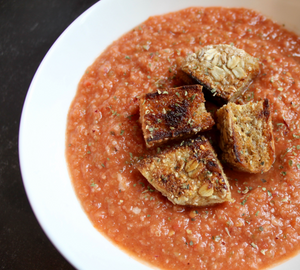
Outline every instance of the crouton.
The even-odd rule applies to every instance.
[[[140,119],[145,140],[147,147],[151,147],[156,146],[171,139],[182,138],[186,138],[196,134],[202,131],[210,129],[215,123],[210,113],[207,112],[204,104],[205,100],[202,91],[202,86],[198,85],[192,85],[169,89],[162,91],[158,90],[157,92],[144,94],[140,99]]]
[[[221,131],[220,146],[223,152],[222,155],[222,160],[233,166],[236,170],[252,173],[266,172],[270,169],[275,159],[275,150],[270,107],[268,99],[266,99],[259,102],[250,102],[243,105],[239,105],[232,103],[225,105],[216,112],[217,120],[217,128]]]
[[[203,136],[196,139],[191,139],[176,146],[169,148],[154,156],[147,157],[135,165],[138,169],[149,182],[151,184],[174,204],[184,205],[205,206],[228,201],[232,201],[229,183],[224,173],[221,165],[211,145],[207,139]]]
[[[258,75],[259,71],[259,65],[258,60],[244,51],[233,46],[222,44],[217,45],[207,45],[197,52],[189,55],[183,63],[179,72],[178,75],[186,84],[198,83],[204,86],[205,95],[222,105],[228,102],[234,102],[246,89],[254,77]]]

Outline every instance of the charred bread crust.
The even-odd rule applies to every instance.
[[[203,86],[200,81],[196,81],[198,80],[194,78],[188,73],[187,73],[180,69],[178,69],[177,74],[177,78],[178,78],[184,82],[184,84],[189,85],[194,85],[199,84]],[[202,89],[202,90],[206,95],[205,90],[207,90],[204,86]]]
[[[137,163],[136,167],[149,182],[151,184],[174,204],[184,205],[205,206],[228,201],[232,201],[229,183],[224,173],[221,165],[217,158],[217,156],[208,140],[203,136],[196,139],[191,139],[171,148],[167,148],[159,154],[145,158]]]
[[[199,51],[188,56],[182,65],[178,74],[181,79],[187,84],[198,83],[204,86],[204,90],[207,97],[222,105],[228,102],[233,102],[240,96],[241,96],[251,82],[253,78],[257,76],[259,72],[259,65],[258,60],[242,50],[230,45],[221,44],[217,45],[209,45],[204,47]]]
[[[222,155],[222,160],[232,166],[237,170],[252,173],[266,172],[270,169],[275,159],[275,148],[273,134],[272,117],[268,98],[255,103],[251,102],[243,105],[239,105],[232,103],[225,105],[216,112],[217,122],[217,128],[221,131],[220,146],[223,152]]]
[[[202,86],[198,85],[192,85],[188,86],[183,86],[176,88],[144,94],[140,99],[140,120],[142,127],[144,137],[147,147],[157,146],[171,139],[186,138],[205,130],[211,129],[215,123],[210,113],[207,112],[204,104],[205,100],[202,91]]]

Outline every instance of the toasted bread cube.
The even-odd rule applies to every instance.
[[[232,201],[229,183],[224,173],[221,165],[211,145],[207,139],[203,136],[196,139],[191,139],[176,146],[169,148],[154,156],[148,157],[140,161],[136,166],[143,175],[151,184],[174,204],[184,205],[205,206],[228,201]]]
[[[204,47],[199,51],[188,56],[182,65],[178,75],[188,84],[197,82],[204,86],[204,90],[209,97],[220,104],[224,104],[228,102],[234,102],[246,89],[254,77],[258,75],[259,71],[259,65],[258,60],[247,53],[243,50],[230,45],[220,44],[218,45],[209,45]]]
[[[145,140],[147,147],[156,146],[171,139],[190,137],[198,132],[210,129],[215,124],[211,114],[207,112],[204,104],[205,100],[202,91],[202,86],[198,85],[192,85],[190,86],[184,86],[156,92],[143,95],[140,99],[140,119]]]
[[[225,105],[216,112],[217,120],[217,128],[221,131],[220,147],[223,151],[221,159],[230,164],[238,170],[251,173],[267,172],[270,169],[275,159],[275,150],[270,107],[268,99],[266,99],[259,102],[250,102],[243,105],[239,105],[232,103]]]

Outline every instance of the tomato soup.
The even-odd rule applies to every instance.
[[[152,17],[111,44],[87,70],[80,81],[77,92],[68,114],[66,154],[75,190],[83,208],[95,227],[123,249],[136,257],[162,269],[262,269],[295,255],[300,248],[300,63],[300,38],[261,14],[244,8],[190,8],[161,16]],[[259,59],[260,72],[243,96],[244,102],[268,98],[272,106],[276,159],[270,171],[263,174],[252,174],[237,172],[224,166],[225,173],[228,177],[234,202],[207,207],[189,207],[174,205],[152,187],[133,165],[147,153],[139,121],[139,97],[142,93],[184,85],[176,76],[179,66],[187,55],[208,44],[232,44]],[[219,144],[211,136],[214,145]]]

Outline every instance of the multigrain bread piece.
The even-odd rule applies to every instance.
[[[246,89],[254,77],[258,75],[259,71],[259,64],[258,60],[244,51],[233,46],[224,44],[217,45],[207,45],[197,52],[189,55],[183,63],[177,75],[188,84],[200,83],[204,88],[209,97],[220,104],[224,104],[228,102],[234,102]]]
[[[238,170],[251,173],[267,172],[270,169],[275,159],[275,148],[274,144],[273,131],[270,107],[268,99],[263,100],[255,103],[251,102],[243,105],[239,105],[232,103],[225,105],[216,112],[217,122],[217,128],[221,131],[220,146],[223,152],[222,155],[222,160],[230,164]]]
[[[215,123],[210,113],[207,112],[204,104],[205,100],[202,91],[202,86],[198,85],[191,85],[189,86],[184,86],[151,93],[147,93],[140,98],[140,120],[142,127],[144,137],[147,147],[157,146],[171,139],[186,138],[196,134],[202,131],[210,129]]]
[[[176,146],[169,148],[154,156],[147,157],[136,164],[136,167],[151,184],[174,204],[184,205],[205,206],[228,201],[232,201],[229,183],[224,173],[221,165],[211,145],[207,139],[203,136],[196,139],[191,139]]]

